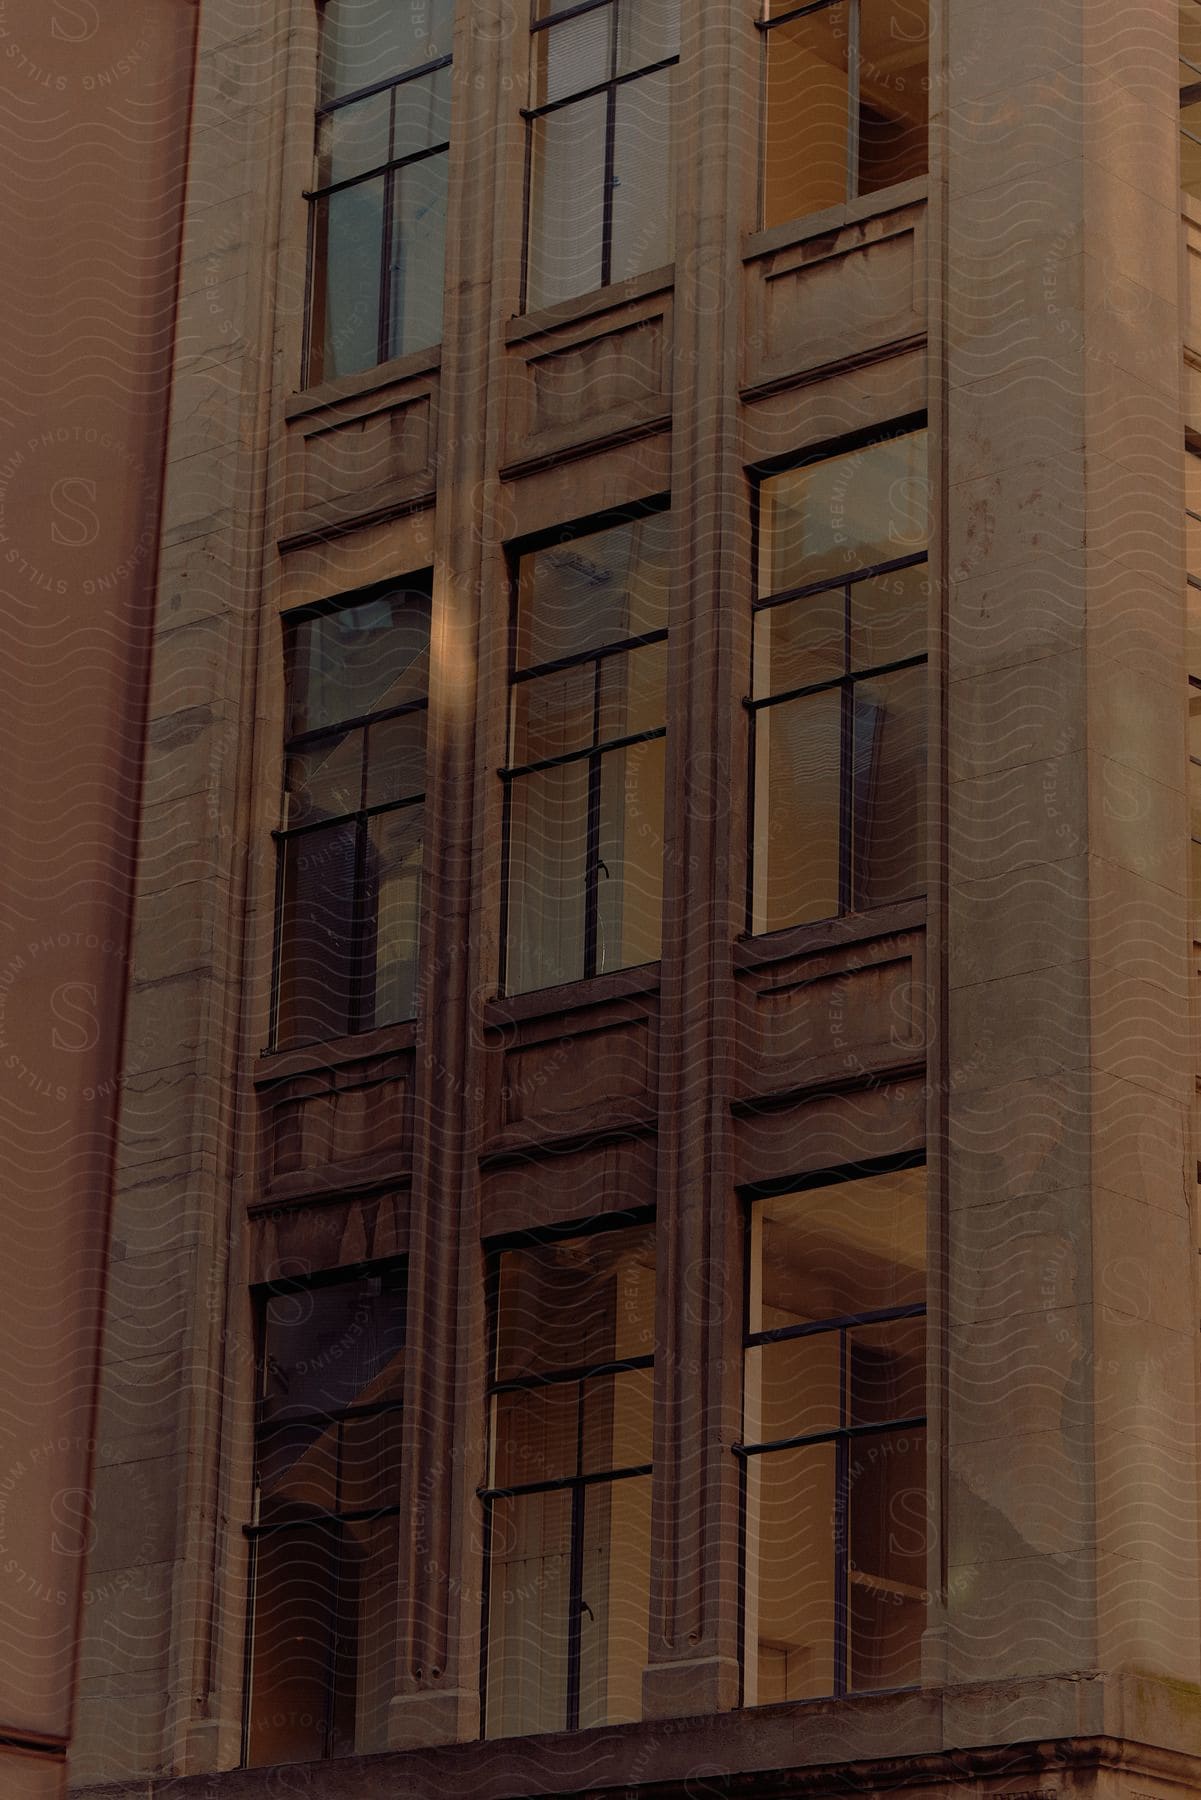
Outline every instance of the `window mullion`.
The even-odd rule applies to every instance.
[[[585,975],[592,978],[597,972],[599,867],[600,847],[601,778],[603,751],[595,748],[588,760],[588,789],[585,858],[586,873],[585,888],[585,938],[584,949]]]
[[[848,0],[848,51],[847,196],[852,200],[858,197],[859,189],[858,175],[860,123],[861,41],[861,0]]]
[[[394,240],[394,211],[397,170],[390,166],[384,176],[384,199],[382,211],[382,234],[377,333],[377,360],[381,363],[388,359],[390,346],[393,278],[392,280],[392,248]]]
[[[584,1548],[584,1514],[585,1488],[577,1483],[572,1490],[570,1568],[568,1594],[568,1615],[566,1729],[578,1729],[579,1720]]]
[[[854,861],[854,786],[855,778],[854,755],[854,680],[848,676],[841,680],[839,770],[839,914],[846,914],[853,910],[855,899]]]
[[[603,179],[602,244],[600,286],[608,286],[611,281],[613,197],[615,154],[616,107],[617,95],[615,86],[610,86],[606,99],[605,156]],[[616,46],[616,26],[613,38]]]

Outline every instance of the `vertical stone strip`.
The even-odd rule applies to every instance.
[[[479,1408],[478,1304],[460,1312],[460,1267],[478,1288],[477,1164],[482,1090],[470,997],[478,944],[472,941],[474,779],[476,755],[477,648],[484,577],[482,524],[488,467],[490,364],[496,339],[491,305],[496,183],[502,175],[493,137],[506,39],[514,23],[502,0],[460,9],[454,49],[456,97],[451,138],[451,211],[448,227],[441,385],[429,730],[430,823],[425,881],[423,966],[417,1037],[406,1391],[410,1449],[402,1493],[402,1617],[398,1689],[389,1734],[398,1748],[474,1737],[479,1728],[478,1603],[467,1603],[457,1573],[471,1497],[472,1471],[458,1451],[458,1395]]]
[[[947,1679],[956,1682],[1099,1668],[1198,1679],[1193,1263],[1186,1150],[1187,1087],[1183,629],[1173,0],[1022,0],[1003,9],[965,0],[948,8],[946,364],[950,701],[948,962],[950,1208]],[[1079,1692],[1023,1721],[1022,1735],[1082,1727]]]
[[[727,1708],[737,1703],[738,1468],[728,1446],[738,1438],[741,1248],[728,1145],[734,1058],[734,1006],[729,945],[741,929],[742,843],[749,624],[749,506],[739,436],[740,239],[753,153],[757,36],[749,7],[686,6],[674,112],[677,185],[673,373],[672,503],[677,555],[670,630],[665,882],[661,1001],[658,1174],[658,1342],[650,1654],[643,1690],[647,1716],[679,1716]]]

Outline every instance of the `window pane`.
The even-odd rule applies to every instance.
[[[1189,573],[1201,578],[1201,456],[1193,452],[1185,452],[1185,502],[1188,515],[1186,545],[1187,551],[1186,566]]]
[[[562,1382],[503,1393],[493,1396],[490,1485],[497,1487],[521,1486],[574,1475],[579,1472],[579,1383]]]
[[[269,1296],[265,1306],[263,1412],[267,1419],[278,1420],[339,1411],[349,1406],[401,1397],[405,1324],[405,1293],[403,1271],[389,1271],[373,1276],[344,1280]]]
[[[1194,101],[1181,109],[1181,180],[1184,191],[1194,198],[1201,197],[1201,101]]]
[[[754,617],[755,695],[763,698],[839,678],[846,670],[846,590],[840,587],[807,598],[763,610]]]
[[[584,1384],[581,1397],[583,1406],[581,1472],[587,1474],[598,1473],[650,1463],[652,1456],[654,1369],[648,1368],[591,1378]]]
[[[318,187],[332,186],[385,165],[390,159],[391,94],[377,94],[323,116],[319,121],[318,175]]]
[[[425,810],[420,804],[374,817],[368,821],[365,943],[363,951],[361,1028],[367,1029],[412,1017],[416,1007],[416,984],[420,931],[420,902]]]
[[[427,583],[402,585],[364,601],[298,620],[285,620],[285,654],[288,694],[288,736],[425,698],[428,680],[430,596]]]
[[[448,65],[425,76],[403,83],[392,91],[395,112],[392,145],[392,160],[399,160],[447,141],[449,137],[453,84],[453,69]]]
[[[1196,0],[1180,0],[1179,11],[1179,47],[1181,56],[1196,64],[1201,64],[1201,7]]]
[[[454,0],[419,0],[418,4],[398,5],[395,0],[325,0],[321,44],[321,91],[323,103],[450,53]]]
[[[847,1388],[848,1422],[853,1425],[872,1425],[899,1419],[921,1417],[925,1411],[925,1321],[922,1316],[855,1327],[847,1337]]]
[[[848,10],[845,0],[838,0],[823,10],[781,22],[765,33],[766,79],[763,188],[763,225],[773,226],[845,201],[848,197],[849,111],[848,82]]]
[[[611,281],[618,282],[672,261],[672,182],[670,116],[672,69],[667,69],[622,86],[615,90],[615,130],[612,205]]]
[[[754,932],[769,932],[806,921],[836,916],[839,910],[841,694],[834,689],[764,709],[755,714],[754,877]]]
[[[347,1522],[342,1528],[342,1558],[339,1578],[337,1636],[335,1650],[332,1755],[346,1755],[387,1749],[387,1714],[395,1689],[395,1650],[397,1623],[399,1525],[395,1516],[374,1521]]]
[[[522,669],[666,628],[672,521],[668,512],[656,512],[532,552],[521,558],[518,602],[516,668]]]
[[[927,70],[928,0],[861,0],[858,191],[864,195],[925,174],[927,167],[927,126],[928,104]]]
[[[596,972],[631,967],[660,958],[662,922],[665,739],[655,739],[602,756],[597,907]]]
[[[617,73],[624,74],[678,54],[680,41],[680,0],[627,0],[618,9],[618,42]]]
[[[588,662],[515,684],[512,689],[512,741],[509,761],[515,768],[591,747],[595,740],[597,671],[595,663]]]
[[[584,925],[586,890],[588,764],[587,760],[525,776],[511,782],[509,800],[508,924],[506,954],[506,987],[511,994],[581,978],[584,972]]]
[[[750,1456],[746,1464],[747,1505],[746,1678],[748,1705],[827,1695],[834,1689],[835,1541],[835,1450],[832,1443]]]
[[[338,818],[358,810],[361,804],[363,736],[361,731],[355,730],[324,739],[316,746],[287,757],[285,777],[287,826],[294,826]]]
[[[394,173],[393,224],[390,270],[389,356],[397,356],[438,343],[441,339],[447,192],[448,153],[443,152],[399,169]]]
[[[757,1331],[921,1303],[925,1301],[925,1169],[921,1167],[875,1174],[756,1202],[753,1213],[750,1330]]]
[[[744,1401],[744,1436],[747,1443],[770,1442],[838,1429],[843,1422],[841,1403],[841,1334],[834,1330],[746,1350]]]
[[[261,1430],[257,1451],[257,1477],[260,1495],[260,1520],[267,1524],[288,1515],[334,1512],[337,1506],[337,1428],[323,1423],[290,1423]]]
[[[328,1523],[269,1532],[257,1539],[254,1554],[255,1587],[250,1682],[248,1764],[255,1766],[311,1761],[323,1757],[330,1721],[330,1670],[335,1630],[339,1527]]]
[[[854,770],[852,808],[855,867],[853,885],[854,905],[863,909],[925,892],[925,785],[928,748],[926,714],[927,670],[920,666],[856,683],[854,691]]]
[[[638,1720],[642,1717],[641,1681],[648,1658],[648,1598],[650,1583],[650,1477],[620,1480],[584,1491],[584,1537],[580,1600],[580,1691],[579,1722],[580,1728]]]
[[[602,280],[603,188],[605,164],[606,99],[603,94],[565,107],[530,123],[531,178],[527,242],[526,309],[539,308],[598,287]]]
[[[897,1434],[882,1434],[851,1441],[848,1475],[848,1514],[850,1662],[849,1685],[856,1690],[898,1687],[918,1682],[920,1672],[920,1641],[925,1619],[927,1493],[924,1431],[919,1429]]]
[[[340,1469],[339,1510],[345,1513],[376,1511],[399,1505],[403,1415],[399,1407],[380,1412],[352,1416],[343,1420],[340,1427]]]
[[[921,430],[771,476],[761,484],[760,596],[764,596],[918,553],[926,547],[927,521],[926,434]]]
[[[380,271],[384,223],[384,178],[378,176],[315,202],[312,319],[308,380],[312,385],[375,366],[379,359]]]
[[[599,738],[602,743],[641,732],[662,728],[666,718],[667,643],[663,641],[605,659],[600,666],[600,715]]]
[[[651,1354],[654,1348],[654,1226],[646,1225],[598,1232],[590,1235],[509,1250],[499,1256],[495,1380],[504,1381]]]
[[[535,105],[566,98],[607,80],[612,72],[612,39],[614,7],[605,6],[534,33],[533,39]]]
[[[928,636],[929,566],[923,563],[853,584],[851,591],[851,666],[861,668],[882,665],[926,653]]]
[[[355,966],[355,884],[357,827],[352,823],[306,833],[283,844],[283,890],[279,945],[278,1002],[276,1038],[277,1044],[308,1042],[341,1035],[350,1029],[350,1002]]]
[[[371,806],[418,795],[424,792],[426,773],[426,742],[427,712],[423,709],[399,715],[371,726],[368,732],[366,803]]]
[[[486,1734],[489,1738],[563,1729],[566,1715],[571,1522],[571,1495],[560,1491],[492,1501],[490,1505],[488,1635],[486,1702]]]

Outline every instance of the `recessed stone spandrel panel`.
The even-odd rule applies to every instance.
[[[575,327],[573,335],[542,333],[510,346],[506,423],[506,461],[526,460],[666,417],[670,404],[670,313],[661,303],[644,317],[630,319],[627,314],[590,321],[588,328]]]
[[[868,1078],[839,1092],[820,1092],[789,1106],[765,1106],[760,1110],[747,1103],[736,1105],[734,1117],[735,1183],[740,1185],[788,1179],[792,1176],[922,1149],[926,1135],[926,1085],[918,1079],[886,1083]]]
[[[746,269],[748,333],[742,383],[749,388],[862,355],[885,345],[901,342],[921,333],[925,326],[924,207],[919,205],[847,226],[751,262]]]
[[[653,1132],[634,1132],[573,1151],[518,1155],[488,1165],[481,1174],[481,1234],[486,1238],[504,1233],[587,1220],[598,1216],[653,1206],[655,1200],[656,1148]]]
[[[353,1177],[370,1178],[377,1170],[407,1173],[412,1137],[412,1052],[316,1071],[284,1078],[262,1096],[264,1115],[264,1197],[291,1196],[326,1191]]]
[[[793,1089],[816,1078],[842,1078],[866,1072],[884,1072],[900,1063],[907,1066],[923,1054],[926,1011],[922,933],[913,933],[816,955],[793,956],[743,973],[740,978],[744,1021],[745,1071],[744,1092],[762,1094]]]
[[[407,1192],[348,1197],[344,1202],[307,1206],[286,1206],[259,1214],[251,1223],[249,1278],[251,1285],[279,1278],[351,1267],[404,1254],[408,1249],[409,1217]]]
[[[628,1023],[613,1023],[570,1036],[542,1037],[532,1042],[513,1046],[505,1055],[500,1092],[500,1116],[502,1125],[538,1118],[556,1119],[615,1101],[649,1100],[653,1023],[645,1018]]]
[[[424,395],[403,405],[363,415],[346,423],[328,426],[309,433],[304,440],[304,498],[306,506],[317,505],[384,484],[429,475],[431,459],[431,416],[430,395]]]
[[[436,450],[436,388],[425,375],[418,391],[369,395],[294,416],[289,424],[289,496],[285,540],[325,527],[343,525],[375,514],[400,501],[425,495],[434,485]]]

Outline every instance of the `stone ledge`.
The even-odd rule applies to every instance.
[[[836,1701],[807,1702],[520,1739],[481,1741],[321,1763],[71,1787],[72,1800],[268,1800],[284,1791],[303,1800],[444,1800],[447,1794],[470,1794],[473,1800],[531,1800],[534,1796],[624,1800],[636,1790],[640,1800],[757,1800],[762,1796],[802,1800],[832,1791],[857,1795],[905,1790],[944,1794],[955,1789],[978,1800],[1014,1800],[1016,1793],[1058,1795],[1042,1778],[1070,1775],[1075,1793],[1093,1773],[1119,1771],[1196,1793],[1201,1787],[1196,1719],[1201,1715],[1201,1691],[1150,1678],[1109,1678],[1086,1673]],[[961,1745],[958,1732],[1015,1710],[1032,1726],[1053,1728],[1025,1741]],[[1104,1723],[1117,1718],[1175,1741],[1157,1744],[1105,1734]],[[981,1796],[977,1783],[1000,1784]]]

